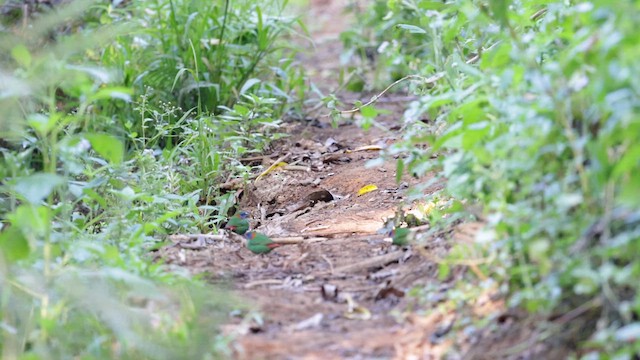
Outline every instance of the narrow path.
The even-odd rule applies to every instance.
[[[187,267],[194,273],[207,273],[213,282],[229,282],[241,297],[248,299],[260,310],[261,318],[248,323],[240,320],[225,327],[228,332],[240,336],[235,345],[236,357],[240,359],[324,359],[423,358],[427,352],[436,359],[445,345],[434,340],[432,335],[440,324],[452,321],[439,312],[427,317],[415,315],[414,310],[422,305],[419,298],[407,294],[412,287],[432,284],[434,291],[446,291],[451,284],[436,282],[437,265],[424,259],[412,249],[392,245],[377,231],[383,227],[385,218],[392,217],[409,184],[395,182],[395,163],[389,162],[373,167],[366,166],[367,162],[380,156],[375,148],[383,148],[397,141],[397,133],[375,129],[365,132],[352,123],[346,122],[337,128],[329,126],[329,118],[321,117],[305,123],[288,124],[285,131],[291,135],[268,156],[268,163],[284,156],[295,168],[277,170],[250,184],[239,193],[242,208],[250,212],[254,229],[273,236],[302,236],[308,238],[302,244],[283,246],[266,255],[254,255],[237,242],[226,240],[199,250],[172,248],[164,249],[163,256],[167,262]],[[312,29],[316,47],[304,62],[313,81],[324,90],[336,88],[341,48],[338,34],[348,26],[348,18],[343,14],[344,0],[318,0],[311,3],[310,16],[319,22],[309,24]],[[389,113],[376,119],[389,129],[397,128],[406,103],[389,101],[379,105]],[[443,238],[433,240],[428,251],[443,255],[448,246]],[[333,201],[309,201],[309,195],[322,190],[329,191]],[[368,97],[362,94],[341,94],[346,103]],[[369,184],[377,185],[377,190],[358,196],[358,190]],[[438,187],[431,187],[426,193],[436,191]]]

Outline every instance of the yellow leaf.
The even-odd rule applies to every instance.
[[[346,293],[345,297],[347,302],[348,310],[344,313],[344,317],[348,319],[357,320],[367,320],[371,319],[371,312],[365,307],[359,305],[354,301],[352,296]]]
[[[371,319],[372,316],[370,311],[366,308],[361,306],[356,306],[352,311],[344,313],[344,317],[351,320],[367,320]]]
[[[259,181],[263,177],[274,170],[279,168],[283,168],[288,165],[286,162],[280,161],[282,162],[275,163],[273,164],[259,175],[256,179],[256,181]]]
[[[374,184],[370,184],[363,187],[358,191],[357,195],[360,196],[373,191],[377,190],[379,188]]]
[[[383,149],[381,146],[375,145],[368,145],[366,146],[362,146],[357,148],[353,150],[353,152],[364,151],[379,151]]]

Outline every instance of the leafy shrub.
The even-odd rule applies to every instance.
[[[114,65],[123,72],[124,85],[134,87],[138,93],[147,95],[148,109],[153,110],[153,104],[170,103],[186,111],[194,108],[196,115],[207,114],[220,114],[242,99],[244,95],[277,96],[278,100],[276,117],[281,115],[294,100],[291,95],[305,84],[292,65],[295,50],[281,39],[289,33],[298,20],[282,15],[288,1],[273,1],[262,3],[247,1],[194,1],[146,0],[135,4],[133,8],[110,11],[108,16],[102,17],[105,23],[118,21],[123,17],[132,18],[131,33],[121,37],[103,52],[102,58],[104,65]],[[129,131],[142,135],[145,125],[138,119],[126,119],[133,122],[128,126]],[[152,128],[147,130],[147,135],[152,138],[154,133]],[[181,127],[177,125],[173,131],[179,135]],[[176,119],[169,119],[172,126]]]
[[[574,310],[580,320],[574,325],[599,323],[593,330],[576,338],[596,356],[631,356],[638,353],[640,299],[638,293],[640,226],[638,127],[637,114],[640,101],[634,79],[640,73],[635,30],[640,18],[638,6],[633,2],[595,1],[577,4],[560,1],[415,1],[375,2],[369,21],[378,25],[374,46],[386,42],[399,45],[393,50],[408,71],[412,70],[426,79],[412,87],[422,96],[405,112],[405,141],[390,151],[409,154],[400,165],[419,175],[437,168],[447,182],[447,193],[462,201],[482,203],[488,222],[483,248],[497,260],[487,264],[495,282],[508,286],[511,304],[544,313]],[[432,161],[433,153],[443,154]]]
[[[225,355],[227,339],[219,333],[218,325],[230,310],[244,307],[222,289],[213,288],[151,260],[150,250],[158,245],[158,234],[214,228],[233,204],[233,198],[215,191],[223,173],[247,171],[231,159],[244,153],[263,149],[276,134],[279,120],[301,93],[302,73],[294,66],[293,53],[277,45],[292,20],[270,15],[272,10],[281,10],[285,3],[238,2],[232,9],[228,2],[158,1],[131,2],[126,8],[114,8],[109,2],[76,2],[24,18],[29,27],[8,21],[0,31],[0,110],[0,249],[0,326],[3,330],[0,350],[5,358],[215,358]],[[215,37],[226,31],[216,51],[211,51]]]

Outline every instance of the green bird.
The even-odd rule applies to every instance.
[[[248,231],[249,227],[249,220],[248,222],[249,213],[245,211],[239,211],[231,217],[227,223],[224,228],[232,231],[240,235],[244,234]]]
[[[268,253],[274,249],[274,248],[282,246],[282,244],[276,243],[265,235],[254,231],[251,231],[244,234],[248,241],[247,244],[247,248],[251,251],[256,254],[264,254]]]
[[[411,230],[407,228],[397,228],[389,232],[389,236],[392,237],[392,244],[400,246],[403,246],[408,245],[411,232]]]

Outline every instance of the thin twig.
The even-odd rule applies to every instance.
[[[329,258],[326,255],[322,254],[321,256],[328,264],[332,273],[334,272],[334,268],[333,264]]]
[[[402,78],[395,81],[389,85],[382,91],[371,98],[368,102],[357,107],[353,108],[349,110],[337,110],[341,114],[348,114],[355,113],[359,111],[363,108],[372,104],[378,101],[380,97],[387,93],[391,89],[397,85],[407,80],[413,79],[416,80],[422,80],[424,84],[431,84],[436,82],[445,76],[446,72],[438,72],[430,77],[426,78],[420,75],[407,75]],[[465,63],[468,64],[472,64],[478,61],[481,56],[481,52],[468,59]],[[488,51],[497,45],[502,41],[498,41],[482,51]],[[326,114],[322,117],[327,117],[331,116],[331,114]]]
[[[418,75],[408,75],[402,78],[395,81],[389,85],[381,92],[373,96],[370,101],[355,108],[348,110],[337,110],[341,114],[348,114],[355,113],[361,110],[361,109],[374,103],[382,96],[387,93],[390,89],[403,82],[412,79],[419,80],[423,80],[423,84],[428,84],[433,83],[437,81],[445,75],[443,71],[428,78]],[[322,117],[327,117],[331,116],[331,114],[326,114]]]
[[[553,321],[555,323],[559,325],[565,324],[573,320],[588,311],[588,310],[602,306],[602,297],[595,297],[574,309],[564,314],[559,318]]]

